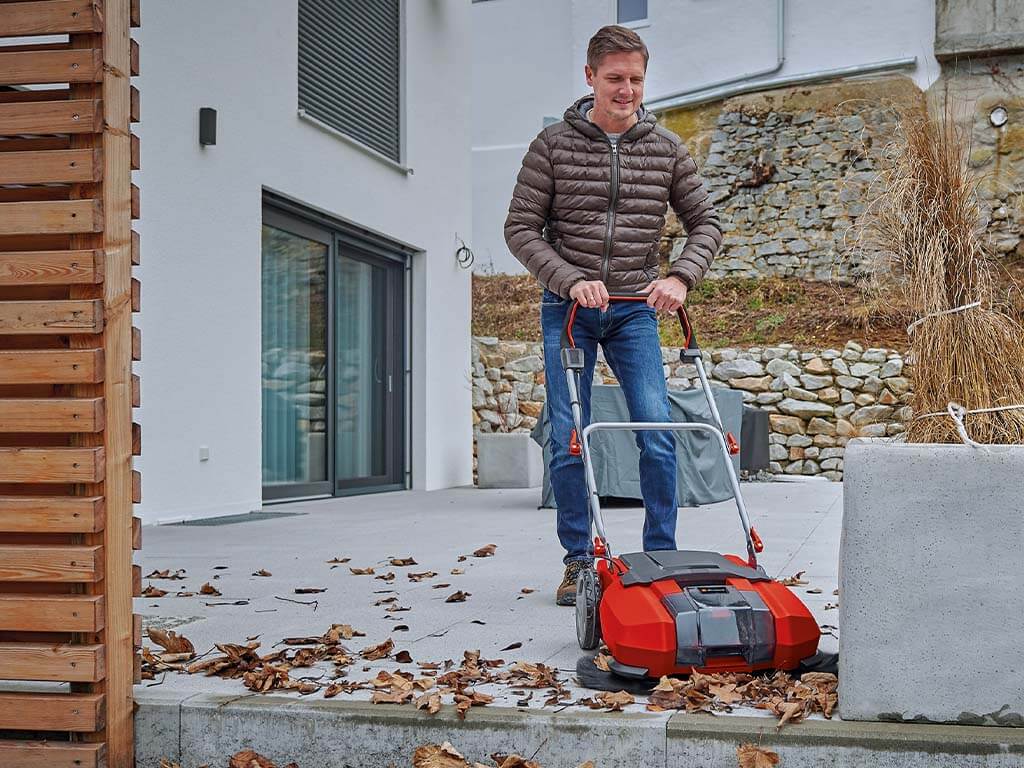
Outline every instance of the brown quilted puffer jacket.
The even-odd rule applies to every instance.
[[[566,298],[576,281],[601,279],[611,291],[637,291],[658,277],[659,243],[668,204],[674,208],[687,233],[684,249],[669,271],[692,288],[701,280],[723,241],[720,225],[694,162],[678,135],[658,125],[654,114],[642,110],[638,122],[612,145],[603,130],[584,116],[594,102],[592,96],[582,98],[565,112],[564,121],[546,127],[530,145],[519,174],[503,232],[512,254],[548,289]]]

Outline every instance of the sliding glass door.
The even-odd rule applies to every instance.
[[[339,238],[335,273],[337,301],[335,343],[337,391],[335,429],[335,465],[337,492],[349,492],[370,486],[389,486],[401,482],[403,442],[395,438],[404,420],[404,383],[402,350],[391,340],[401,337],[403,325],[404,271],[399,264],[368,252],[349,240]]]
[[[406,423],[405,254],[329,226],[266,206],[262,231],[262,437],[264,498],[269,500],[398,489],[406,486]]]

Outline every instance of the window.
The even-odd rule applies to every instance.
[[[617,0],[617,22],[622,25],[631,26],[641,24],[647,22],[648,18],[648,0]]]
[[[401,69],[402,63],[401,0],[298,0],[298,103],[301,112],[395,162],[401,162]]]

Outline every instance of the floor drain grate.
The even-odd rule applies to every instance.
[[[309,513],[289,512],[272,512],[258,511],[248,513],[183,521],[173,525],[196,526],[217,526],[243,523],[278,518],[304,515]]]

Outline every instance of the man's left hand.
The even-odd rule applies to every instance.
[[[658,310],[673,312],[677,311],[685,302],[688,290],[686,284],[680,279],[674,276],[655,280],[639,292],[648,294],[647,304]]]

